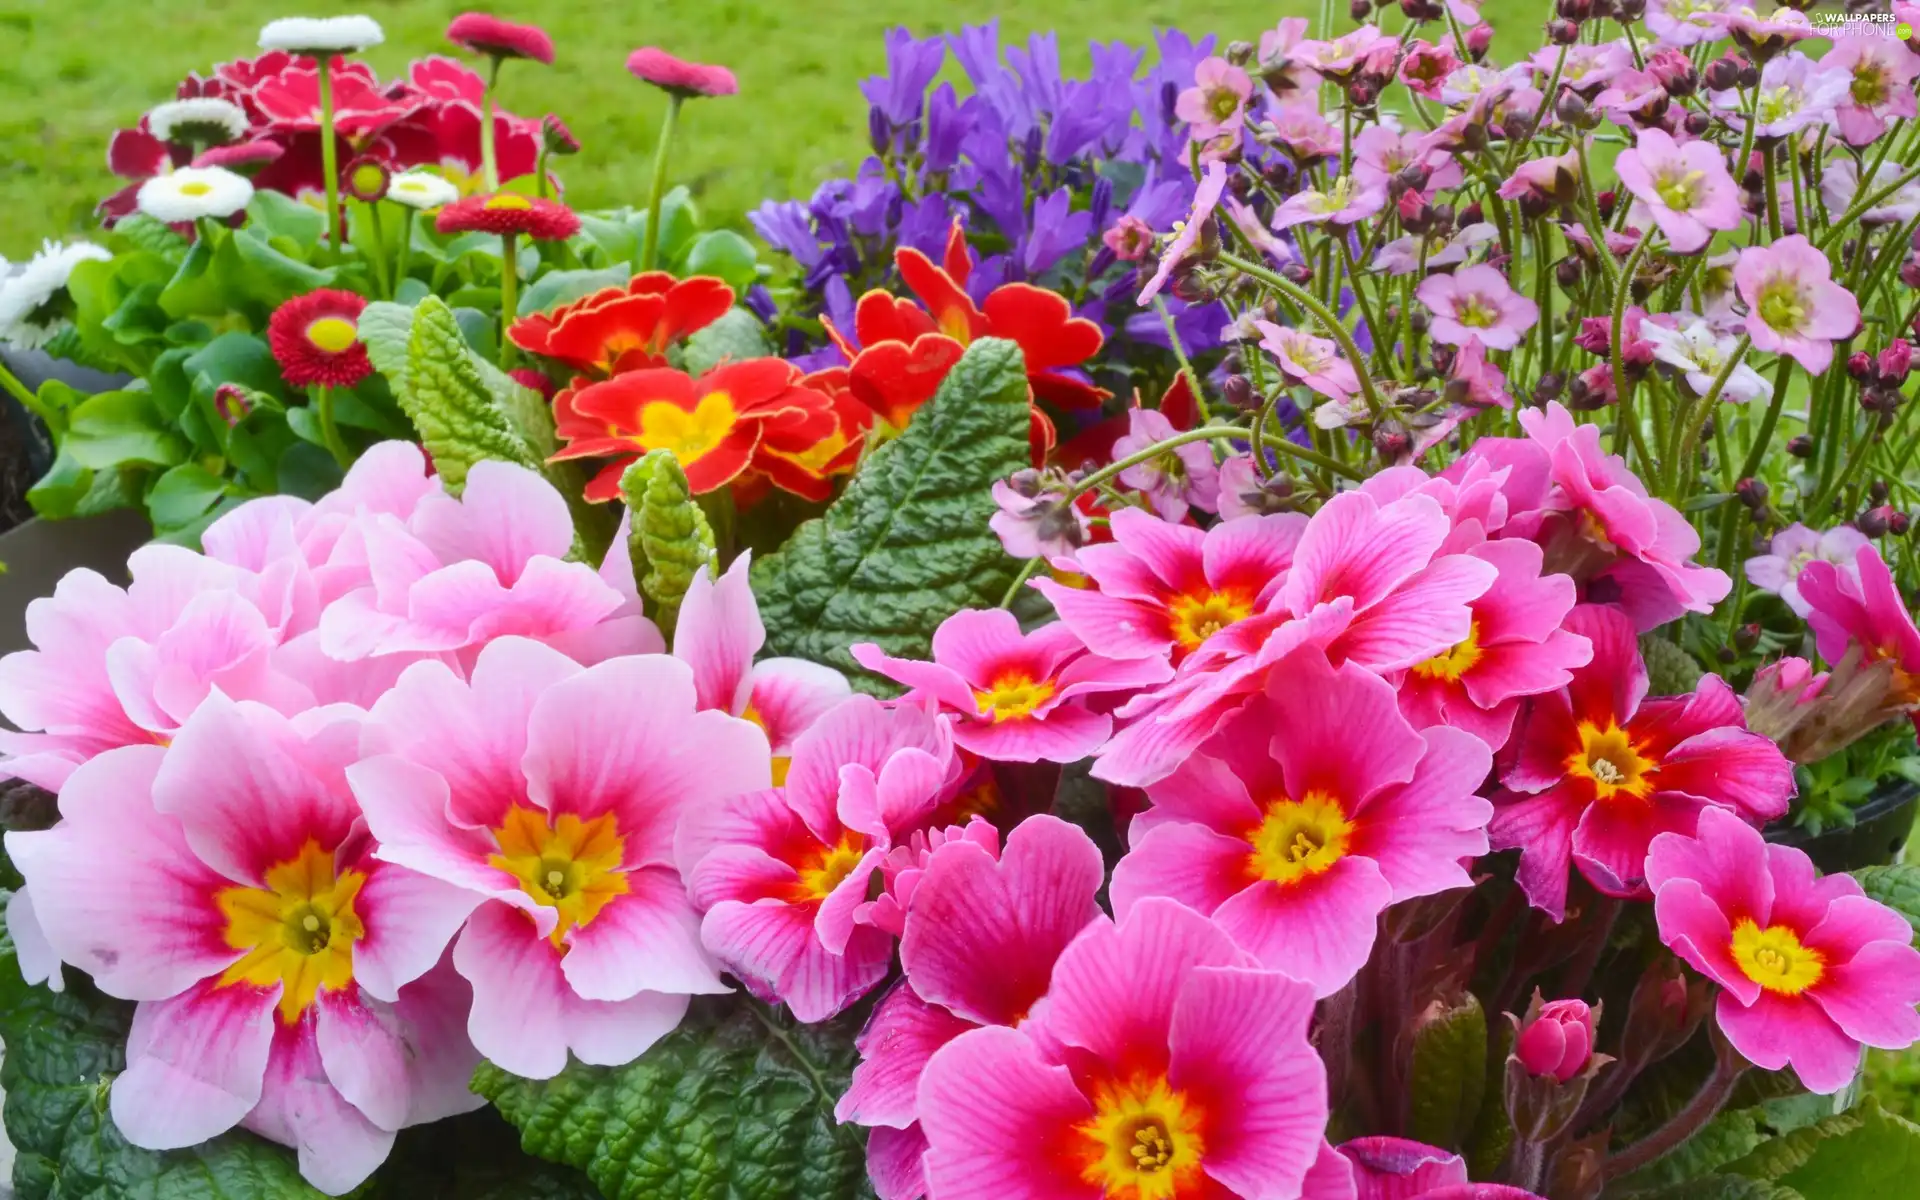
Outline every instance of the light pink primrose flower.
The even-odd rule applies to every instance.
[[[1650,0],[1645,17],[1647,27],[1662,44],[1685,48],[1707,41],[1718,41],[1726,36],[1725,30],[1708,18],[1708,14],[1725,12],[1732,0]]]
[[[1136,299],[1143,307],[1162,289],[1177,265],[1199,242],[1205,227],[1225,190],[1227,179],[1226,163],[1215,161],[1208,164],[1205,174],[1196,190],[1193,207],[1184,223],[1176,223],[1173,238],[1163,250],[1155,271]]]
[[[1400,130],[1384,125],[1370,125],[1354,137],[1353,177],[1357,184],[1386,187],[1391,178],[1409,166],[1417,165],[1429,172],[1424,194],[1428,195],[1458,187],[1463,179],[1463,169],[1449,152],[1427,146],[1425,135]]]
[[[1841,156],[1825,166],[1820,185],[1821,195],[1829,211],[1837,216],[1850,210],[1859,196],[1859,166],[1849,157]],[[1864,210],[1859,218],[1863,224],[1874,225],[1909,221],[1920,214],[1920,180],[1908,180],[1879,203]],[[1874,174],[1870,194],[1900,182],[1906,171],[1896,163],[1882,162]]]
[[[1621,184],[1645,205],[1675,252],[1690,254],[1706,246],[1715,231],[1737,229],[1743,220],[1737,186],[1727,170],[1720,149],[1711,142],[1696,141],[1681,145],[1661,129],[1642,129],[1634,146],[1618,154],[1616,168]]]
[[[1461,1156],[1418,1142],[1393,1137],[1377,1136],[1351,1139],[1336,1148],[1324,1144],[1302,1192],[1301,1200],[1424,1200],[1440,1188],[1468,1183],[1468,1170]]]
[[[1195,85],[1179,93],[1175,103],[1175,116],[1189,125],[1191,136],[1199,142],[1224,134],[1237,134],[1244,124],[1247,104],[1253,93],[1252,82],[1246,71],[1215,55],[1201,60],[1196,69]]]
[[[1451,274],[1431,274],[1417,287],[1415,296],[1433,315],[1429,334],[1436,343],[1459,346],[1475,336],[1489,349],[1512,350],[1540,317],[1537,304],[1514,291],[1501,269],[1486,265],[1464,266]]]
[[[1851,642],[1861,646],[1866,661],[1888,660],[1894,665],[1894,690],[1899,701],[1910,705],[1920,701],[1920,634],[1885,561],[1875,547],[1868,543],[1856,549],[1851,573],[1823,559],[1810,562],[1800,571],[1799,586],[1808,610],[1807,619],[1821,657],[1836,665],[1845,657]]]
[[[1313,1006],[1310,989],[1278,973],[1258,969],[1215,924],[1172,901],[1155,899],[1139,902],[1117,926],[1103,919],[1087,927],[1059,957],[1045,1003],[1020,1029],[988,1027],[965,1032],[932,1055],[918,1090],[920,1121],[929,1143],[925,1169],[930,1192],[942,1200],[1002,1200],[1016,1196],[1044,1196],[1052,1200],[1094,1200],[1155,1189],[1161,1195],[1298,1196],[1319,1149],[1327,1112],[1325,1070],[1306,1037]]]
[[[1205,441],[1185,443],[1119,472],[1119,482],[1140,491],[1160,518],[1174,522],[1184,520],[1190,508],[1208,512],[1216,511],[1218,499],[1218,475],[1211,448]],[[1116,462],[1173,436],[1177,432],[1167,417],[1157,410],[1133,407],[1128,414],[1129,432],[1114,442],[1111,455]]]
[[[1738,697],[1718,675],[1703,675],[1692,695],[1647,699],[1648,678],[1632,625],[1620,612],[1605,606],[1583,605],[1568,616],[1564,627],[1593,643],[1591,663],[1576,670],[1567,688],[1532,699],[1511,762],[1505,766],[1490,832],[1493,848],[1522,850],[1517,878],[1533,906],[1559,921],[1563,917],[1570,864],[1609,896],[1647,896],[1644,868],[1648,843],[1662,832],[1692,833],[1703,809],[1720,806],[1756,823],[1784,814],[1794,790],[1792,767],[1771,740],[1747,731]]]
[[[895,939],[864,916],[872,877],[893,848],[927,825],[961,780],[948,722],[914,705],[887,706],[858,694],[832,709],[798,739],[783,787],[744,793],[686,811],[674,840],[674,855],[695,907],[705,913],[700,930],[705,947],[762,999],[783,1001],[802,1022],[821,1021],[843,1010],[885,977]]]
[[[1280,231],[1302,224],[1351,225],[1375,214],[1386,205],[1385,185],[1361,183],[1354,175],[1341,175],[1325,193],[1309,187],[1288,197],[1276,210],[1272,223],[1274,229]]]
[[[771,774],[766,739],[758,728],[719,711],[697,711],[693,670],[661,654],[616,658],[588,668],[537,642],[507,637],[484,647],[466,681],[438,661],[415,664],[374,707],[363,745],[369,756],[346,771],[384,858],[458,887],[479,907],[456,942],[452,961],[476,991],[467,1031],[487,1058],[526,1078],[551,1078],[573,1054],[589,1064],[617,1065],[630,1061],[679,1023],[691,994],[726,992],[672,860],[673,835],[682,812],[710,808],[733,794],[766,787]]]
[[[1857,881],[1844,873],[1821,877],[1803,850],[1766,843],[1760,834],[1729,812],[1703,812],[1695,836],[1667,833],[1653,841],[1646,866],[1662,942],[1720,987],[1715,1020],[1734,1048],[1756,1065],[1775,1071],[1791,1065],[1802,1084],[1815,1093],[1831,1094],[1846,1086],[1857,1074],[1864,1046],[1901,1050],[1920,1040],[1920,954],[1912,946],[1913,931],[1900,914],[1866,896]]]
[[[361,714],[346,708],[318,709],[290,719],[251,701],[233,702],[216,693],[204,701],[167,747],[137,745],[103,753],[72,772],[61,792],[62,823],[45,832],[6,834],[6,851],[27,881],[44,936],[62,959],[88,972],[104,993],[139,1002],[128,1041],[126,1070],[113,1079],[109,1103],[115,1126],[135,1145],[160,1151],[194,1146],[239,1125],[296,1150],[302,1176],[329,1195],[356,1188],[387,1158],[397,1130],[478,1107],[465,1084],[480,1057],[459,1033],[469,991],[442,963],[446,944],[475,906],[473,895],[379,859],[341,772],[358,754]]]
[[[1263,320],[1256,320],[1254,324],[1261,334],[1259,345],[1276,359],[1284,375],[1331,399],[1344,400],[1361,390],[1354,366],[1341,357],[1334,342],[1297,329],[1285,328]]]
[[[1892,120],[1916,116],[1916,98],[1911,84],[1920,73],[1920,58],[1902,42],[1886,36],[1865,36],[1841,36],[1834,38],[1832,47],[1820,61],[1820,66],[1849,75],[1851,85],[1835,110],[1840,136],[1853,146],[1865,146],[1883,135]]]
[[[893,657],[871,642],[852,645],[851,654],[860,665],[910,688],[906,700],[924,702],[953,717],[953,741],[963,749],[992,761],[1072,763],[1088,756],[1109,736],[1112,718],[1088,705],[1097,696],[1132,692],[1170,679],[1172,669],[1159,659],[1109,659],[1087,653],[1083,641],[1065,624],[1053,623],[1024,635],[1012,613],[999,609],[961,611],[943,621],[932,637],[932,662]]]
[[[1813,609],[1800,591],[1799,580],[1803,569],[1817,560],[1832,564],[1857,583],[1856,554],[1869,546],[1869,540],[1852,525],[1838,525],[1821,533],[1797,522],[1774,534],[1769,545],[1769,553],[1747,559],[1744,566],[1747,579],[1754,586],[1777,595],[1800,617],[1806,618]]]
[[[1831,278],[1829,259],[1803,236],[1795,234],[1766,245],[1744,248],[1734,268],[1735,285],[1748,310],[1745,325],[1755,349],[1789,355],[1811,374],[1823,374],[1831,364],[1834,340],[1849,336],[1860,326],[1859,306],[1852,293]]]
[[[1110,895],[1121,920],[1143,898],[1164,895],[1206,914],[1265,966],[1311,985],[1319,998],[1344,987],[1371,956],[1379,913],[1392,903],[1472,884],[1461,863],[1485,853],[1490,804],[1474,794],[1492,766],[1490,749],[1470,733],[1441,727],[1418,733],[1398,712],[1392,686],[1355,663],[1333,669],[1321,655],[1303,651],[1272,676],[1264,699],[1249,705],[1199,753],[1147,790],[1154,806],[1132,820],[1130,850],[1115,869]]]
[[[1046,995],[1057,958],[1082,930],[1103,916],[1095,900],[1105,874],[1099,850],[1082,830],[1051,816],[1037,815],[1015,827],[999,855],[973,841],[950,840],[930,855],[912,892],[901,949],[904,979],[880,1001],[856,1043],[863,1057],[834,1113],[839,1120],[869,1126],[869,1171],[883,1200],[901,1200],[925,1194],[925,1137],[919,1127],[918,1085],[933,1054],[962,1033],[985,1026],[1016,1028],[1029,1019]]]

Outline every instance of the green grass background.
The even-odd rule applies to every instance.
[[[631,48],[652,43],[687,58],[728,64],[740,77],[741,95],[687,105],[672,175],[695,190],[710,223],[735,223],[763,198],[805,197],[822,180],[850,172],[866,152],[866,107],[857,82],[884,68],[883,32],[900,23],[923,35],[982,20],[992,7],[949,0],[712,0],[547,0],[509,5],[443,0],[295,1],[263,4],[221,0],[0,0],[0,255],[16,258],[32,253],[43,237],[86,233],[95,201],[118,186],[104,165],[108,136],[163,99],[187,72],[252,53],[259,26],[274,16],[364,12],[383,23],[388,42],[368,56],[386,78],[399,73],[413,56],[444,51],[443,27],[457,13],[478,7],[543,24],[557,43],[558,65],[510,64],[501,83],[502,104],[523,116],[558,112],[583,144],[583,154],[562,164],[571,199],[583,208],[642,202],[663,103],[659,93],[626,75],[623,60]],[[1084,73],[1089,39],[1148,42],[1151,28],[1167,26],[1252,40],[1284,14],[1315,15],[1316,5],[1302,0],[1194,0],[1140,4],[1119,0],[1031,0],[1002,14],[1003,41],[1048,28],[1059,31],[1065,69]],[[1920,1055],[1874,1052],[1869,1063],[1874,1088],[1898,1111],[1920,1115]],[[1498,31],[1495,55],[1521,54],[1533,45],[1546,0],[1494,0],[1484,7]]]

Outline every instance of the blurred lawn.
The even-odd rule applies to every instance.
[[[622,69],[626,52],[641,44],[656,44],[685,57],[729,64],[740,76],[742,95],[687,106],[675,167],[675,178],[692,186],[713,218],[733,222],[765,197],[806,196],[820,180],[851,171],[866,151],[866,107],[857,82],[884,67],[883,31],[903,22],[922,35],[981,20],[994,8],[951,0],[815,0],[800,4],[761,0],[548,0],[490,4],[437,0],[0,0],[0,189],[0,256],[21,257],[44,237],[86,231],[95,201],[115,186],[103,163],[108,136],[163,99],[186,72],[252,53],[259,26],[272,16],[362,11],[382,22],[389,41],[369,56],[384,76],[400,72],[411,57],[448,50],[441,33],[451,16],[476,6],[539,21],[556,39],[559,66],[511,65],[502,79],[502,104],[521,115],[560,113],[584,145],[583,154],[563,165],[571,199],[585,207],[639,201],[643,195],[663,99]],[[1313,15],[1315,0],[1187,0],[1129,4],[1124,0],[1050,0],[1005,12],[1001,30],[1008,41],[1048,27],[1060,31],[1066,70],[1085,72],[1087,39],[1147,42],[1151,28],[1168,25],[1250,39],[1287,12]],[[1505,41],[1530,37],[1531,20],[1500,21]],[[1490,10],[1522,13],[1539,0],[1496,0]]]

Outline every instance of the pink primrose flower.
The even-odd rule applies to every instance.
[[[1537,1013],[1531,1013],[1515,1037],[1513,1053],[1528,1073],[1537,1076],[1551,1076],[1561,1083],[1568,1082],[1585,1069],[1593,1054],[1596,1016],[1585,1002],[1576,998],[1551,1001],[1539,1006]]]
[[[1237,134],[1244,124],[1247,105],[1253,93],[1252,81],[1245,70],[1216,55],[1202,59],[1196,67],[1195,86],[1180,92],[1175,102],[1175,116],[1189,125],[1189,133],[1195,140],[1204,141],[1223,134]]]
[[[1489,349],[1511,350],[1518,345],[1521,338],[1540,318],[1537,304],[1514,291],[1501,269],[1486,265],[1462,267],[1451,274],[1431,274],[1416,288],[1416,297],[1433,315],[1429,334],[1436,343],[1459,346],[1476,337]]]
[[[1799,585],[1819,654],[1830,663],[1839,664],[1851,644],[1859,644],[1866,662],[1889,660],[1894,668],[1894,691],[1901,703],[1920,703],[1920,634],[1884,559],[1876,548],[1868,543],[1855,549],[1852,572],[1820,558],[1806,564],[1800,572]]]
[[[1858,582],[1855,560],[1858,553],[1869,546],[1868,539],[1851,525],[1838,525],[1822,533],[1796,523],[1776,533],[1769,542],[1769,553],[1747,559],[1744,566],[1747,579],[1754,586],[1777,595],[1800,617],[1807,618],[1813,609],[1800,590],[1799,581],[1802,571],[1814,561],[1824,561],[1838,568],[1840,574]]]
[[[1794,234],[1767,245],[1744,248],[1734,268],[1735,286],[1749,310],[1744,324],[1755,349],[1791,356],[1812,375],[1824,374],[1832,362],[1832,341],[1849,336],[1860,326],[1860,309],[1850,290],[1832,280],[1829,259],[1802,235]]]
[[[1639,130],[1635,146],[1619,153],[1615,165],[1621,184],[1646,206],[1674,251],[1688,255],[1706,246],[1715,231],[1737,229],[1743,220],[1737,187],[1727,170],[1719,148],[1702,140],[1678,145],[1670,135],[1658,129]]]
[[[1442,1188],[1468,1184],[1467,1163],[1458,1155],[1418,1142],[1393,1137],[1376,1136],[1351,1139],[1337,1147],[1323,1144],[1300,1200],[1425,1200]]]

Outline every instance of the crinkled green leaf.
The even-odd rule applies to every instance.
[[[448,491],[458,496],[471,466],[482,459],[506,460],[538,471],[539,459],[496,404],[445,302],[429,297],[415,310],[409,335],[405,383],[394,391],[415,426]]]
[[[768,355],[773,351],[762,324],[754,314],[743,308],[735,308],[726,313],[715,322],[690,336],[683,350],[683,369],[695,375],[703,374],[724,361],[736,362]]]
[[[621,477],[621,495],[629,514],[628,548],[637,585],[646,602],[647,612],[667,635],[672,632],[682,600],[696,573],[714,560],[715,538],[706,516],[693,499],[685,474],[670,451],[655,449],[630,465]]]
[[[1751,1152],[1726,1164],[1721,1172],[1768,1180],[1779,1180],[1808,1162],[1822,1143],[1844,1137],[1862,1126],[1861,1110],[1854,1110],[1835,1115],[1817,1123],[1762,1142]]]
[[[1883,1109],[1876,1098],[1870,1097],[1848,1115],[1856,1119],[1855,1128],[1815,1140],[1806,1159],[1785,1173],[1772,1177],[1774,1182],[1798,1192],[1808,1200],[1863,1200],[1875,1197],[1912,1196],[1920,1182],[1920,1125]]]
[[[117,222],[107,236],[110,246],[118,250],[137,250],[177,259],[186,253],[190,243],[187,238],[169,225],[143,213],[135,213]]]
[[[524,1080],[483,1064],[473,1083],[520,1132],[524,1148],[535,1155],[581,1168],[609,1200],[853,1200],[871,1196],[865,1174],[864,1129],[836,1123],[832,1111],[856,1061],[852,1040],[860,1025],[857,1013],[816,1025],[801,1025],[742,996],[698,998],[683,1025],[628,1066],[604,1069],[574,1062],[551,1081]]]
[[[990,485],[1028,464],[1028,388],[1021,348],[1007,340],[976,341],[900,437],[876,449],[825,515],[801,525],[784,548],[753,563],[753,584],[768,633],[767,652],[805,658],[855,673],[855,686],[879,692],[883,685],[858,670],[847,651],[852,643],[871,640],[893,655],[927,657],[933,630],[959,608],[997,604],[1017,569],[987,525],[995,510]]]
[[[1466,991],[1456,1005],[1423,1022],[1415,1034],[1411,1073],[1410,1137],[1445,1149],[1459,1147],[1475,1125],[1485,1093],[1488,1057],[1486,1016],[1476,996]]]
[[[1900,913],[1915,929],[1916,935],[1920,937],[1920,865],[1898,863],[1860,869],[1852,873],[1868,896]]]
[[[1622,1182],[1627,1188],[1654,1190],[1712,1174],[1757,1148],[1762,1142],[1761,1115],[1755,1108],[1722,1112],[1679,1146]]]
[[[1649,674],[1649,693],[1653,695],[1679,695],[1693,692],[1704,672],[1698,662],[1680,646],[1663,637],[1649,634],[1640,637],[1640,648]]]
[[[1715,1174],[1666,1186],[1655,1191],[1632,1193],[1632,1200],[1806,1200],[1799,1192],[1772,1182],[1725,1174]]]

